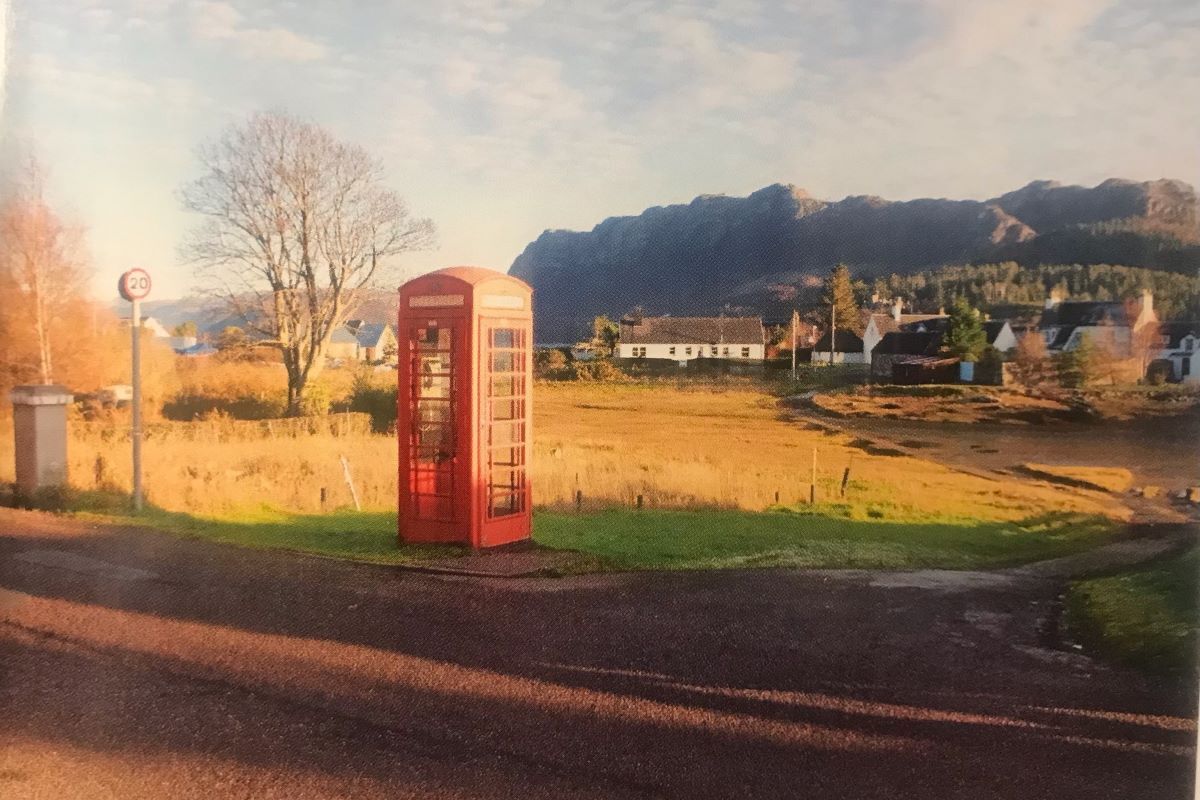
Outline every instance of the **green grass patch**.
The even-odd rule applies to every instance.
[[[1105,541],[1113,531],[1113,523],[1101,517],[1061,514],[1032,518],[1019,523],[959,521],[947,522],[897,522],[851,518],[835,509],[820,513],[713,511],[611,511],[587,514],[545,512],[535,516],[535,540],[543,546],[584,552],[617,569],[699,569],[753,567],[869,568],[881,569],[932,568],[971,569],[1005,566],[1080,552]]]
[[[614,510],[592,513],[541,511],[534,515],[534,542],[546,548],[578,552],[581,557],[571,571],[780,567],[903,569],[922,568],[976,569],[1006,566],[1079,552],[1107,541],[1115,527],[1104,517],[1067,513],[1044,515],[1015,522],[981,522],[973,520],[894,521],[879,509],[830,504],[812,509],[780,508],[764,512],[721,510],[688,511]],[[84,513],[107,523],[153,528],[176,535],[259,549],[280,549],[378,564],[415,564],[465,555],[468,549],[446,545],[397,545],[395,512],[338,511],[326,514],[296,514],[265,508],[243,510],[231,516],[200,516],[149,508],[139,515],[97,504]]]
[[[1118,575],[1078,581],[1071,586],[1067,601],[1068,622],[1073,634],[1084,646],[1116,661],[1158,673],[1192,673],[1196,672],[1200,581],[1200,547],[1184,555],[1155,563],[1151,567]]]
[[[302,514],[282,512],[266,508],[239,512],[236,517],[197,516],[148,508],[141,514],[104,515],[103,520],[111,523],[142,526],[182,536],[259,549],[280,549],[350,560],[383,564],[412,564],[464,555],[469,552],[461,547],[446,545],[397,545],[397,514],[390,512],[368,512],[338,511],[326,514]]]

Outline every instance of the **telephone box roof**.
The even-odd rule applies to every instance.
[[[488,281],[497,280],[511,281],[524,287],[529,288],[527,284],[519,279],[499,271],[475,266],[453,266],[434,271],[415,278],[410,282],[439,277],[445,277],[458,280],[469,285],[477,285]]]

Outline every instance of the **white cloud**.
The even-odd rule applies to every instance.
[[[243,57],[268,59],[293,62],[304,62],[321,60],[327,56],[329,50],[325,45],[282,26],[273,25],[262,27],[247,23],[242,13],[230,3],[219,0],[200,0],[191,4],[190,12],[191,30],[194,36],[203,40],[225,41],[231,43]]]

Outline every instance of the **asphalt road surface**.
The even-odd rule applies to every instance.
[[[521,580],[453,578],[223,547],[151,533],[99,528],[49,517],[0,511],[0,797],[15,798],[617,797],[1008,798],[1191,798],[1195,751],[1195,687],[1098,664],[1059,641],[1055,631],[1057,582],[1042,579],[998,580],[978,575],[929,580],[869,573],[742,572],[617,575]]]

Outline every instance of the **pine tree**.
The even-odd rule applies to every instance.
[[[950,353],[964,361],[977,361],[987,343],[986,335],[979,312],[970,306],[965,298],[960,297],[955,300],[949,315],[948,328],[943,343]]]
[[[839,263],[831,272],[825,283],[825,289],[823,299],[825,317],[824,321],[827,326],[835,323],[838,330],[850,330],[861,336],[864,328],[855,297],[854,288],[851,280],[849,268],[844,264]],[[831,310],[836,310],[835,320]]]

